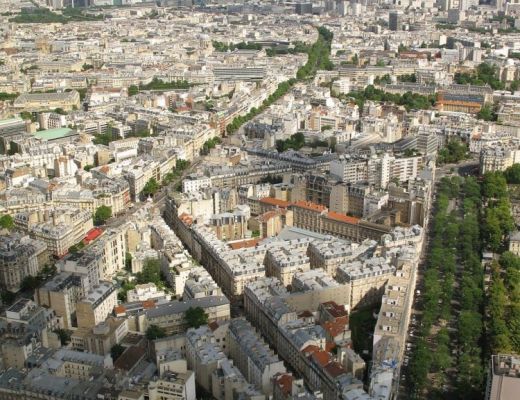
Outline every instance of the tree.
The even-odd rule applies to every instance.
[[[26,291],[33,291],[39,287],[41,283],[41,279],[39,277],[35,276],[27,276],[22,280],[21,285],[21,290]]]
[[[160,265],[160,261],[156,259],[149,258],[144,261],[144,263],[142,271],[136,274],[136,280],[138,284],[153,283],[158,286],[164,286],[161,278]]]
[[[438,161],[440,164],[449,163],[456,163],[466,158],[467,158],[468,152],[469,151],[468,146],[458,139],[450,139],[444,148],[439,151],[438,157]]]
[[[489,172],[484,175],[484,179],[482,185],[482,195],[489,199],[494,198],[502,198],[507,196],[507,182],[504,176],[501,172]]]
[[[125,347],[119,344],[115,344],[111,347],[110,352],[111,356],[113,361],[115,362],[123,353],[126,349]]]
[[[149,340],[153,340],[162,338],[167,336],[166,332],[163,328],[156,325],[152,325],[150,326],[149,326],[146,332],[146,338]]]
[[[131,253],[127,252],[125,254],[125,269],[130,272],[131,270],[132,264],[132,260],[133,258]]]
[[[11,305],[14,301],[16,298],[16,294],[12,292],[7,290],[3,290],[2,292],[1,290],[0,296],[2,303],[6,305]]]
[[[182,159],[177,159],[175,169],[178,170],[182,171],[188,168],[190,164],[190,162],[186,160]]]
[[[138,94],[139,93],[139,89],[138,86],[134,85],[130,85],[128,88],[128,96],[133,96]]]
[[[156,179],[152,177],[148,181],[143,188],[142,192],[141,192],[143,196],[147,196],[146,197],[155,195],[159,190],[160,186]]]
[[[510,167],[504,171],[504,175],[508,184],[520,184],[520,164],[515,164]]]
[[[103,205],[96,209],[94,216],[94,224],[97,226],[103,225],[108,219],[112,217],[112,211],[111,207]]]
[[[477,114],[477,118],[486,121],[496,121],[497,119],[497,115],[493,108],[489,105],[484,105],[481,109]]]
[[[208,314],[206,314],[204,310],[200,307],[190,307],[185,313],[184,318],[188,326],[193,328],[197,328],[203,325],[207,324],[208,318]]]
[[[54,330],[54,331],[58,336],[60,340],[62,346],[65,346],[70,342],[71,338],[70,332],[64,329],[60,329],[62,328]]]
[[[0,226],[1,228],[11,230],[14,226],[14,221],[12,217],[10,215],[6,214],[0,217]]]

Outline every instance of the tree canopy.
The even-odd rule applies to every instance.
[[[94,224],[97,226],[105,224],[108,219],[112,217],[112,208],[108,206],[102,205],[97,208],[94,214]]]
[[[14,227],[14,221],[12,217],[10,215],[6,214],[0,217],[0,226],[1,228],[10,230],[11,229]]]
[[[197,328],[203,325],[207,324],[208,316],[205,312],[201,307],[190,307],[185,313],[184,318],[188,326],[193,328]]]
[[[146,333],[146,338],[149,340],[153,340],[162,338],[167,336],[166,332],[163,328],[156,325],[150,325],[147,330]]]
[[[160,186],[156,179],[152,177],[147,182],[143,188],[143,189],[141,193],[145,196],[152,196],[156,194],[159,190]]]

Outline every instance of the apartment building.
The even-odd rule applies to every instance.
[[[117,272],[124,270],[125,266],[125,259],[127,251],[127,247],[126,232],[128,228],[128,225],[124,224],[116,228],[110,228],[105,231],[101,237],[97,239],[94,243],[83,250],[84,253],[97,255],[100,267],[99,270],[101,280],[108,280],[113,278]]]
[[[158,289],[154,283],[148,283],[144,284],[136,285],[134,289],[127,291],[127,302],[141,302],[149,300],[165,299],[166,295],[164,291]]]
[[[332,211],[328,211],[326,207],[307,202],[304,203],[296,202],[291,207],[294,213],[294,226],[327,235],[335,236],[357,242],[361,242],[367,239],[379,241],[382,235],[391,232],[391,227],[389,226],[373,223]]]
[[[247,231],[248,215],[240,210],[236,210],[233,212],[228,212],[217,214],[211,216],[209,224],[213,228],[218,239],[228,241],[243,239],[246,237]]]
[[[69,92],[55,93],[25,93],[21,95],[14,100],[13,107],[20,111],[32,111],[30,112],[52,110],[58,108],[62,108],[63,110],[70,111],[80,108],[80,97],[77,91],[74,90]]]
[[[219,362],[227,358],[226,357],[208,326],[201,326],[200,328],[194,329],[189,329],[186,333],[186,356],[188,363],[188,368],[195,372],[197,383],[207,392],[212,393],[212,382],[213,372],[217,369]]]
[[[211,393],[214,398],[218,400],[232,400],[238,398],[244,398],[250,400],[264,400],[265,396],[252,385],[248,383],[240,371],[226,356],[222,350],[217,340],[219,340],[207,326],[201,326],[200,328],[194,329],[189,329],[186,334],[186,357],[188,361],[188,367],[195,372],[196,381],[206,392]]]
[[[156,325],[164,329],[170,335],[183,332],[189,327],[184,317],[185,312],[189,309],[201,307],[208,316],[208,323],[215,321],[222,321],[230,318],[230,306],[229,302],[225,296],[211,296],[209,297],[199,298],[183,301],[174,301],[167,303],[158,305],[153,308],[145,310],[144,314],[139,316],[140,324],[140,331],[145,332],[148,327],[152,325]]]
[[[247,320],[241,318],[239,319],[234,319],[229,323],[227,343],[229,347],[229,355],[248,382],[252,384],[259,390],[267,396],[272,394],[272,385],[271,381],[276,374],[286,372],[283,362],[273,352]]]
[[[161,375],[161,377],[149,383],[148,388],[148,396],[149,400],[197,400],[195,385],[195,373],[188,370],[184,372],[178,372],[168,371]]]
[[[486,400],[501,400],[514,399],[517,395],[520,388],[520,359],[515,355],[505,354],[491,355],[490,365],[487,382],[485,397]]]
[[[93,227],[92,214],[88,211],[65,207],[57,207],[50,210],[42,210],[25,212],[15,215],[14,220],[17,227],[29,233],[32,238],[44,242],[47,246],[48,252],[57,257],[62,257],[67,254],[70,247],[80,242]]]
[[[192,175],[194,176],[189,176],[182,180],[182,193],[188,193],[197,192],[203,189],[211,187],[211,177]]]
[[[215,282],[210,275],[204,268],[199,266],[191,269],[185,282],[183,291],[182,292],[182,298],[185,300],[190,299],[201,298],[211,296],[221,296],[222,294],[221,288]]]
[[[520,163],[520,150],[515,147],[507,146],[490,146],[481,150],[479,164],[480,174],[484,174],[488,172],[503,171],[515,164]]]
[[[351,242],[344,240],[331,237],[329,240],[318,241],[314,241],[309,244],[307,255],[308,254],[312,269],[320,268],[324,270],[331,276],[335,277],[337,270],[340,266],[348,263],[361,256],[367,257],[373,253],[378,243],[370,240],[366,240],[360,244]]]
[[[351,261],[347,264],[342,265],[338,267],[336,275],[338,282],[344,283],[350,286],[350,306],[353,310],[358,307],[370,306],[378,303],[382,297],[385,286],[389,279],[395,271],[395,267],[391,266],[384,258],[376,257],[361,261],[359,260]]]
[[[43,362],[42,368],[48,369],[53,375],[65,377],[81,381],[88,381],[94,372],[99,373],[103,368],[112,369],[112,359],[101,355],[88,353],[62,348],[56,351],[51,357]]]
[[[518,256],[520,256],[520,231],[516,231],[511,233],[509,237],[509,241],[508,250],[514,254]]]
[[[11,233],[7,235],[0,235],[0,288],[13,292],[20,291],[20,286],[24,278],[30,276],[36,276],[49,261],[46,243],[39,240],[32,239],[28,236],[25,236],[18,233]]]
[[[310,262],[307,253],[308,241],[304,240],[300,241],[296,240],[285,243],[283,243],[273,248],[268,250],[265,259],[266,275],[278,278],[284,286],[289,286],[291,283],[295,274],[299,272],[310,271]]]
[[[67,272],[61,272],[35,291],[35,300],[39,305],[51,308],[55,311],[57,316],[61,318],[61,324],[63,329],[70,329],[76,325],[75,317],[76,313],[76,305],[84,296],[90,288],[90,283],[87,277]]]
[[[81,328],[84,327],[93,327],[106,320],[107,317],[113,312],[114,308],[117,304],[117,291],[114,285],[109,282],[99,282],[99,284],[93,286],[76,305],[77,326]]]
[[[106,320],[93,327],[84,327],[75,329],[71,335],[71,344],[73,349],[76,350],[104,356],[110,354],[112,346],[121,343],[124,338],[129,332],[128,319],[109,317]]]
[[[227,66],[219,66],[213,68],[213,72],[215,81],[260,81],[264,79],[266,75],[266,71],[264,67],[231,65]]]
[[[27,126],[25,121],[18,117],[0,120],[0,154],[8,154],[11,148],[10,144],[11,140],[18,139],[22,137],[26,134],[27,130]]]

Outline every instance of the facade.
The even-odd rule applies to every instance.
[[[365,261],[356,260],[340,266],[337,270],[336,277],[338,281],[350,285],[350,306],[353,310],[358,307],[371,306],[379,302],[389,278],[395,271],[394,267],[388,264],[384,258],[371,258]]]
[[[78,323],[75,321],[76,311],[76,305],[84,296],[90,288],[90,284],[87,278],[67,272],[62,272],[36,290],[35,295],[35,301],[40,305],[48,307],[54,310],[61,319],[63,329],[70,329]]]
[[[518,232],[512,232],[509,237],[509,243],[508,250],[517,256],[520,256],[520,232],[516,231]]]
[[[488,374],[487,387],[485,397],[486,400],[503,400],[512,399],[516,397],[520,388],[520,360],[514,355],[499,354],[499,355],[491,355],[490,368]]]
[[[25,93],[16,98],[13,105],[15,108],[21,111],[43,111],[52,110],[58,108],[68,111],[75,109],[79,109],[80,105],[80,97],[78,91],[69,91],[71,92],[55,93]]]
[[[107,317],[113,312],[114,308],[117,304],[117,291],[113,284],[106,282],[101,282],[97,285],[93,286],[91,290],[85,294],[85,297],[78,302],[76,306],[77,323],[79,328],[86,327],[93,327],[106,320]]]
[[[42,210],[31,212],[17,214],[14,219],[16,226],[23,230],[27,231],[32,238],[46,243],[49,253],[58,257],[62,257],[67,254],[70,247],[80,242],[93,227],[92,212],[66,207],[59,207],[51,210]]]
[[[272,385],[271,380],[276,374],[285,372],[285,368],[282,361],[277,357],[252,326],[244,319],[234,319],[229,323],[228,338],[227,343],[229,347],[229,356],[233,359],[235,364],[247,380],[266,395],[272,394]]]
[[[13,292],[17,292],[24,278],[30,276],[36,276],[49,261],[46,244],[39,240],[32,239],[28,236],[13,233],[5,236],[0,236],[0,288]]]
[[[148,398],[151,400],[196,400],[195,381],[195,374],[193,371],[179,372],[174,372],[168,371],[155,381],[148,386]]]
[[[93,327],[88,327],[78,328],[74,330],[71,336],[71,344],[73,349],[90,353],[105,356],[109,354],[113,346],[120,343],[128,333],[128,320],[119,318],[109,317],[106,320]]]
[[[208,316],[208,322],[219,321],[225,320],[230,318],[230,306],[229,302],[225,296],[209,296],[211,297],[197,298],[182,302],[178,301],[174,301],[156,306],[156,307],[146,310],[143,316],[144,320],[140,330],[144,333],[148,327],[152,325],[156,325],[164,329],[169,335],[183,332],[189,327],[184,317],[185,312],[190,308],[194,308],[201,307]]]

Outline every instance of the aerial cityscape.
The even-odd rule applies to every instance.
[[[520,0],[155,0],[0,0],[0,400],[442,400],[520,400]]]

